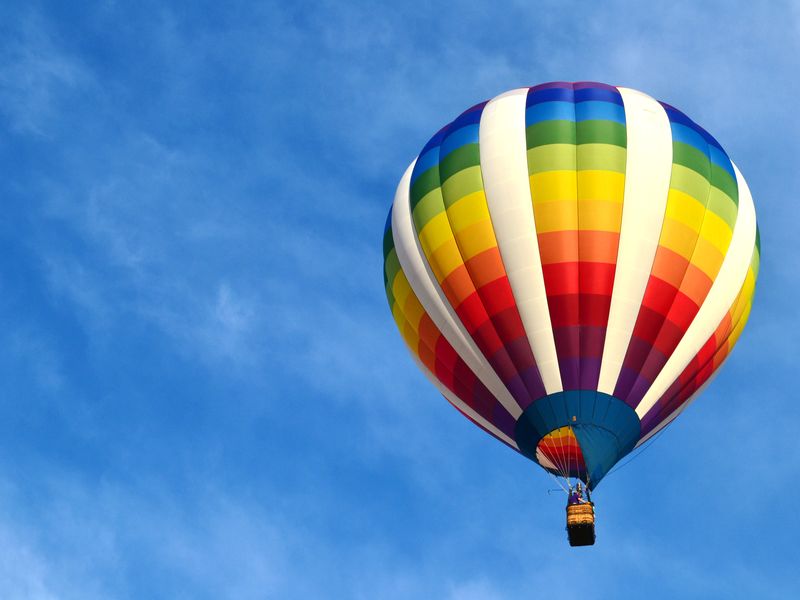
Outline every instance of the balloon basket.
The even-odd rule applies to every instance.
[[[595,542],[595,529],[594,525],[595,519],[593,503],[587,502],[585,503],[568,505],[566,509],[567,517],[567,529],[570,546],[582,546],[593,545]]]

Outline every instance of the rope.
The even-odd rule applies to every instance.
[[[569,444],[568,449],[568,469],[571,473],[572,457],[573,449],[572,451],[573,439],[575,439],[575,443],[577,443],[577,438],[575,438],[574,432],[571,425],[569,425],[568,430],[570,435],[568,439]],[[575,458],[576,466],[576,472],[578,471],[577,464],[578,466],[577,453],[577,449],[575,453],[576,454]]]
[[[558,479],[555,475],[553,475],[550,471],[545,469],[547,472],[554,480],[559,487],[568,494],[569,494],[569,492]]]
[[[557,434],[558,444],[558,463],[557,461],[559,471],[562,477],[566,479],[569,485],[568,477],[568,473],[565,472],[564,463],[564,455],[563,440],[558,429],[555,433]]]
[[[651,446],[653,442],[661,436],[675,421],[674,418],[658,432],[643,446],[635,453],[629,457],[626,461],[616,466],[606,475],[607,477],[615,473],[640,456],[645,450]]]

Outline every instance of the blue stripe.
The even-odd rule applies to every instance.
[[[620,105],[603,101],[589,101],[576,103],[559,101],[553,101],[533,105],[526,109],[526,126],[549,120],[583,121],[590,120],[609,120],[626,125],[624,108]]]
[[[429,169],[437,165],[439,161],[439,145],[430,149],[419,157],[412,172],[411,181],[412,184],[420,175]]]
[[[582,88],[584,89],[579,89],[574,92],[576,102],[593,101],[603,101],[623,105],[622,98],[618,91],[614,91],[603,88]]]
[[[721,150],[723,150],[721,146],[713,136],[712,136],[683,113],[671,106],[664,103],[661,103],[664,108],[671,123],[679,123],[695,131],[710,145],[715,146]]]
[[[477,144],[479,140],[479,124],[471,124],[457,129],[451,130],[442,143],[440,149],[439,161],[449,154],[453,151],[465,145],[474,143]]]
[[[552,88],[535,91],[530,89],[526,101],[526,106],[532,106],[541,103],[555,101],[570,102],[574,102],[575,94],[572,88]]]
[[[622,105],[604,101],[586,101],[575,104],[578,121],[593,120],[605,120],[614,121],[625,125],[626,123],[624,107]]]
[[[725,152],[716,146],[709,145],[704,137],[695,129],[679,123],[671,123],[673,141],[685,143],[697,149],[708,157],[712,163],[724,169],[735,180],[735,173],[729,158]]]
[[[676,122],[671,122],[671,128],[673,141],[685,143],[695,148],[707,156],[709,156],[709,147],[706,141],[695,129]]]
[[[437,132],[426,144],[420,153],[420,157],[417,161],[412,172],[410,182],[411,186],[419,176],[434,166],[438,165],[439,155],[439,147],[447,132],[450,126],[449,124]]]
[[[450,125],[448,125],[439,130],[425,145],[420,153],[421,156],[431,149],[440,145],[442,140],[449,129]]]
[[[449,128],[450,131],[456,128],[460,128],[470,124],[476,124],[480,122],[481,117],[484,106],[488,103],[487,102],[483,102],[467,110],[454,120]]]
[[[710,146],[710,152],[711,158],[713,163],[720,166],[730,174],[734,181],[736,181],[735,171],[729,158],[725,152],[715,146]]]
[[[562,120],[575,121],[575,104],[571,102],[559,101],[550,101],[533,105],[526,109],[526,127],[539,122],[551,120]]]
[[[390,208],[387,217],[384,230],[384,237],[386,233],[391,227],[392,216],[393,210],[393,206],[390,206]]]

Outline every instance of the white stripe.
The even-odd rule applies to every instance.
[[[549,468],[555,471],[560,471],[555,464],[537,447],[536,454],[536,458],[539,463],[542,467]]]
[[[731,243],[719,272],[703,304],[681,340],[652,385],[635,410],[642,419],[675,380],[714,332],[734,302],[741,289],[750,266],[756,235],[756,219],[752,197],[748,187],[738,168],[734,165],[739,194],[738,212]]]
[[[516,420],[522,411],[508,390],[480,352],[443,293],[424,255],[414,228],[409,196],[411,174],[414,166],[413,161],[401,179],[396,192],[392,212],[392,231],[397,255],[402,269],[412,289],[429,316],[458,354],[487,388]]]
[[[503,94],[491,100],[483,109],[479,132],[480,164],[486,198],[499,249],[522,322],[546,391],[550,394],[563,390],[555,343],[551,323],[535,225],[528,173],[525,119],[527,88],[521,88]]]
[[[454,406],[463,412],[486,429],[518,451],[520,451],[515,441],[510,438],[481,416],[443,385],[418,358],[417,356],[412,353],[412,357],[421,371],[436,387],[441,394]]]
[[[624,103],[627,133],[627,156],[622,220],[615,276],[598,386],[598,391],[613,394],[631,338],[655,257],[666,208],[672,165],[672,138],[669,120],[664,110],[658,102],[646,94],[626,88],[618,88]]]

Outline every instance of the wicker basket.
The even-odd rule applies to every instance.
[[[579,504],[574,504],[568,505],[566,509],[567,513],[567,526],[580,525],[594,525],[594,515],[593,504],[589,502]]]
[[[587,546],[595,544],[594,511],[592,502],[587,503],[567,505],[567,528],[569,542],[571,546]]]

